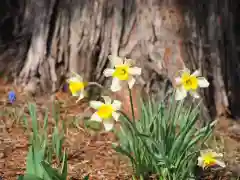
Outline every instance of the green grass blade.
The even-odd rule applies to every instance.
[[[63,179],[62,178],[59,172],[55,169],[50,166],[50,164],[49,164],[44,161],[42,161],[41,164],[46,173],[49,177],[51,180],[65,180]]]
[[[23,175],[22,175],[18,177],[18,180],[43,180],[45,179],[40,178],[35,175],[27,174]]]
[[[67,180],[68,171],[67,166],[67,155],[65,151],[64,152],[63,157],[62,168],[61,172],[62,174],[62,178],[63,180]]]
[[[35,105],[31,104],[28,105],[30,106],[28,106],[31,119],[32,123],[33,135],[35,140],[35,136],[36,138],[38,134],[38,124],[36,112],[36,108]]]

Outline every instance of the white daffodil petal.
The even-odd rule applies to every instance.
[[[72,77],[67,80],[68,84],[70,82],[80,82],[78,81],[82,82],[82,80],[76,77]]]
[[[176,77],[175,80],[176,85],[180,85],[182,81],[181,82],[181,77]]]
[[[196,91],[189,91],[190,95],[195,98],[197,99],[201,97],[200,96]]]
[[[85,92],[83,88],[82,90],[80,90],[74,93],[72,93],[72,96],[76,97],[77,96],[82,96],[83,95],[84,97],[84,92]]]
[[[131,90],[134,85],[136,81],[134,77],[130,77],[130,79],[128,81],[128,85]]]
[[[103,120],[103,124],[106,131],[108,131],[112,130],[113,126],[114,126],[113,121],[108,120],[105,120],[104,122]]]
[[[197,165],[201,167],[203,166],[203,161],[202,157],[198,157],[198,164]]]
[[[77,103],[78,102],[84,98],[84,91],[81,91],[79,95],[79,97],[76,102]]]
[[[223,157],[223,155],[224,154],[220,153],[213,152],[213,156],[216,157],[221,158],[219,157]]]
[[[129,69],[129,73],[132,75],[141,75],[142,69],[138,67],[133,67]]]
[[[124,64],[132,66],[135,64],[135,60],[126,58],[124,58]]]
[[[72,93],[72,97],[73,95],[75,97],[80,95],[80,93],[78,92],[74,93]]]
[[[202,77],[198,77],[198,83],[199,87],[204,88],[208,87],[209,85],[209,83],[206,78]]]
[[[108,96],[102,96],[102,97],[104,100],[105,104],[111,104],[112,102],[111,98]]]
[[[95,109],[99,109],[104,103],[100,101],[90,101],[89,105],[91,105],[89,106]]]
[[[76,77],[81,80],[83,79],[82,76],[81,77],[78,73],[71,71],[71,76]]]
[[[90,120],[93,121],[102,122],[102,119],[97,113],[96,111],[91,117]]]
[[[120,101],[116,100],[114,100],[112,104],[113,108],[116,110],[120,110],[121,108],[122,103]]]
[[[179,71],[180,74],[187,73],[191,74],[190,73],[192,72],[187,68],[183,68],[185,69]]]
[[[116,56],[112,55],[109,55],[108,57],[111,63],[112,67],[116,67],[114,66],[119,65],[123,64],[123,58]]]
[[[119,79],[117,78],[113,78],[112,83],[110,89],[114,92],[121,90],[121,83]]]
[[[216,164],[224,168],[226,167],[226,165],[223,161],[217,160],[216,159]]]
[[[110,68],[106,68],[108,69],[105,69],[103,73],[105,77],[109,77],[112,76],[115,70]]]
[[[179,101],[177,100],[183,100],[187,95],[187,91],[182,87],[180,87],[176,89],[175,98],[175,100]]]
[[[197,77],[201,75],[199,74],[201,74],[199,70],[194,71],[191,75],[192,76],[196,76]]]
[[[210,153],[214,152],[210,149],[204,149],[206,150],[201,150],[200,153],[201,156],[203,156],[207,153],[212,152]]]
[[[113,111],[112,116],[116,122],[117,120],[118,122],[120,115],[120,113],[114,112]]]

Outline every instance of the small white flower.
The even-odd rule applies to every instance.
[[[177,85],[175,97],[176,100],[180,100],[184,99],[187,95],[188,91],[189,93],[189,94],[195,98],[199,98],[200,97],[197,91],[200,88],[205,88],[209,86],[209,82],[203,77],[198,77],[200,76],[200,72],[198,70],[191,74],[190,75],[190,71],[188,69],[184,69],[186,70],[182,71],[181,76],[176,78],[175,79],[176,87]]]
[[[212,149],[206,149],[208,150],[204,150],[200,151],[200,156],[198,158],[198,166],[202,167],[203,168],[204,168],[216,165],[223,167],[223,168],[226,167],[225,163],[222,161],[218,159],[223,157],[223,154],[219,153],[217,153],[211,150]]]
[[[84,90],[87,85],[87,83],[85,82],[83,82],[83,78],[79,75],[76,73],[72,72],[72,77],[70,77],[67,81],[69,85],[69,90],[71,91],[72,95],[73,96],[77,96],[79,97],[76,102],[77,102],[84,98],[85,92],[85,90]]]
[[[117,100],[113,100],[113,102],[109,96],[103,96],[104,102],[104,103],[100,101],[90,101],[90,107],[91,107],[97,110],[91,117],[90,120],[95,121],[102,122],[104,126],[106,131],[110,131],[113,127],[114,123],[114,119],[116,121],[118,121],[120,114],[117,112],[116,111],[120,110],[121,106],[121,102]]]
[[[136,79],[135,80],[134,76],[141,75],[141,68],[137,67],[133,67],[134,61],[135,60],[125,58],[125,59],[115,56],[109,55],[108,57],[111,62],[112,68],[108,68],[104,70],[103,74],[107,77],[108,77],[112,76],[113,78],[112,83],[110,89],[114,92],[121,90],[121,86],[122,82],[126,82],[126,80],[130,89],[131,89],[135,83]]]

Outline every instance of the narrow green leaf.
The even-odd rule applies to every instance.
[[[46,132],[47,131],[48,123],[48,110],[45,111],[44,120],[44,124],[43,128],[45,131]]]
[[[44,161],[42,161],[41,164],[43,168],[47,174],[51,179],[52,180],[63,180],[59,172],[55,169],[50,166],[49,164]]]
[[[35,105],[31,104],[28,105],[30,106],[28,106],[31,119],[32,122],[33,134],[34,132],[33,136],[36,137],[37,137],[38,133],[38,124],[36,112],[36,108]]]
[[[68,171],[67,166],[67,155],[65,151],[64,152],[63,157],[62,168],[61,172],[62,174],[62,180],[67,180],[67,175]]]
[[[131,160],[132,164],[134,164],[136,166],[137,165],[134,158],[133,159],[132,155],[119,146],[115,146],[112,148],[116,150],[115,151],[125,155]]]
[[[83,180],[89,180],[89,175],[86,175]]]
[[[23,175],[22,175],[18,177],[18,180],[43,180],[45,179],[40,178],[35,175],[27,174]]]

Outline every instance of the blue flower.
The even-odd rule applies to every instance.
[[[62,90],[64,91],[62,92],[67,92],[68,90],[68,84],[64,84]]]
[[[16,95],[14,91],[10,91],[8,94],[8,99],[10,103],[14,103],[12,102],[16,101]]]

